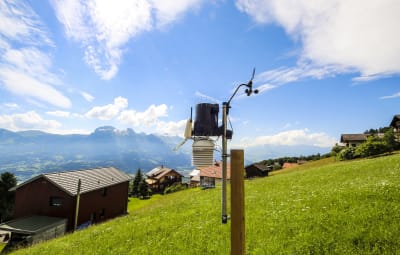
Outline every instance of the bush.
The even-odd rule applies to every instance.
[[[337,158],[340,160],[347,160],[354,159],[356,156],[356,152],[355,154],[356,149],[353,147],[348,147],[344,148],[337,154]]]
[[[388,145],[385,141],[381,141],[372,139],[367,139],[367,141],[356,148],[356,154],[360,156],[361,157],[367,157],[381,154],[387,152],[392,151],[392,149],[390,149]]]
[[[333,147],[332,147],[331,151],[331,155],[334,156],[338,155],[345,147],[343,146],[341,146],[337,144]]]
[[[167,194],[175,192],[186,189],[187,187],[187,185],[180,183],[175,183],[165,189],[164,192],[164,194]]]

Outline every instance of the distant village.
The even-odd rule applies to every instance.
[[[173,169],[163,165],[154,168],[144,174],[139,170],[134,178],[114,167],[108,167],[41,174],[22,183],[15,185],[3,194],[10,192],[14,195],[11,218],[13,219],[0,224],[0,241],[8,241],[10,245],[14,243],[28,245],[59,236],[69,232],[85,228],[92,224],[99,223],[123,215],[127,214],[127,205],[130,196],[146,199],[150,198],[152,194],[165,194],[183,189],[198,187],[204,189],[214,188],[222,178],[222,163],[216,160],[212,165],[195,168],[186,177],[177,169]],[[379,143],[390,151],[387,139],[388,133],[392,132],[394,137],[393,149],[397,149],[400,130],[400,115],[395,115],[385,133],[374,130],[361,134],[342,134],[340,140],[341,144],[336,144],[329,155],[314,155],[306,157],[297,157],[266,160],[245,166],[245,178],[267,177],[273,171],[293,167],[326,156],[345,154],[351,152],[354,158],[360,151],[356,149],[368,143]],[[231,170],[229,162],[227,168],[227,178],[229,181]],[[0,222],[9,219],[4,215],[0,215]],[[386,152],[378,149],[378,153]],[[373,148],[377,148],[374,144]]]

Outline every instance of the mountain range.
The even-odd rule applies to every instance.
[[[16,175],[19,181],[23,181],[36,175],[42,173],[110,166],[116,167],[130,174],[135,173],[139,167],[144,173],[158,166],[163,165],[185,172],[194,169],[191,165],[191,142],[187,143],[177,151],[173,151],[174,147],[181,142],[182,138],[174,136],[163,136],[151,134],[137,133],[132,129],[119,130],[111,126],[104,126],[98,128],[88,135],[63,135],[51,134],[39,131],[26,131],[14,132],[4,129],[0,129],[0,172],[9,171]],[[245,165],[262,160],[287,156],[305,156],[313,154],[329,152],[330,148],[322,148],[314,146],[298,146],[264,145],[245,149]],[[220,152],[215,151],[214,158],[220,161],[221,157]]]
[[[98,128],[89,135],[61,135],[51,134],[39,131],[28,131],[14,132],[4,129],[0,129],[0,172],[9,171],[15,174],[20,182],[40,173],[91,168],[103,166],[114,166],[128,173],[135,173],[139,167],[145,172],[159,165],[165,165],[172,168],[187,169],[191,167],[190,155],[187,150],[173,151],[174,146],[182,139],[178,137],[167,137],[137,133],[130,129],[122,131],[110,126],[106,126]]]

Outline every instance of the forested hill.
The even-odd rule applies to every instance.
[[[0,172],[9,171],[15,174],[18,178],[21,181],[39,173],[78,169],[112,165],[126,172],[131,173],[136,172],[137,168],[142,168],[146,171],[158,165],[167,165],[174,168],[186,168],[190,167],[190,154],[181,151],[175,152],[171,149],[180,141],[180,137],[170,137],[166,138],[161,136],[138,133],[131,129],[121,131],[109,126],[97,128],[94,132],[88,135],[60,135],[50,134],[38,131],[32,131],[12,132],[4,129],[0,129]]]

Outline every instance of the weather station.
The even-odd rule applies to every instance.
[[[247,83],[241,84],[237,86],[234,92],[228,100],[222,103],[222,125],[218,126],[219,104],[201,103],[196,105],[196,117],[193,125],[192,109],[190,119],[187,120],[184,136],[184,140],[173,150],[179,149],[187,140],[193,140],[192,149],[192,165],[198,168],[210,166],[214,163],[214,152],[219,137],[222,137],[222,169],[221,214],[221,221],[224,225],[228,222],[227,203],[227,168],[228,158],[231,157],[231,230],[231,254],[245,254],[244,249],[245,230],[244,219],[244,154],[243,150],[231,150],[231,154],[228,154],[228,140],[232,140],[233,132],[227,128],[232,99],[236,96],[240,88],[245,87],[245,93],[248,97],[253,94],[258,94],[259,90],[253,88],[253,81],[255,73],[255,68],[250,79]]]

